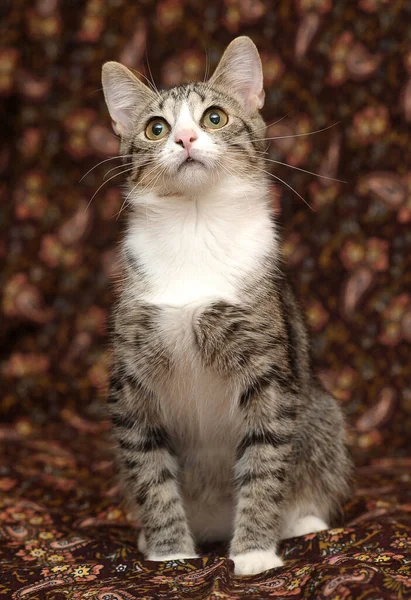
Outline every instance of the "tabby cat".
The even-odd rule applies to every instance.
[[[142,527],[138,544],[148,560],[160,561],[196,557],[196,543],[228,540],[236,574],[252,574],[283,565],[277,546],[281,539],[326,529],[338,515],[349,488],[350,465],[344,445],[344,421],[337,403],[322,387],[312,369],[307,331],[297,301],[283,271],[277,231],[270,208],[270,185],[264,169],[265,126],[260,113],[264,100],[262,66],[256,47],[248,37],[239,37],[229,45],[211,79],[159,91],[144,84],[127,68],[113,61],[104,64],[102,77],[105,99],[129,169],[126,201],[129,206],[128,227],[121,247],[124,270],[121,293],[114,311],[113,335],[114,355],[109,404],[118,450],[120,478],[126,499],[137,508]]]

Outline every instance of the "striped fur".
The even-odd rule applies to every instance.
[[[261,70],[256,50],[248,38],[238,38],[227,50],[212,80],[153,93],[121,68],[110,63],[103,82],[110,112],[122,137],[122,151],[133,155],[127,190],[131,206],[129,225],[123,244],[124,277],[121,294],[114,309],[113,340],[115,362],[112,375],[109,408],[118,445],[120,478],[126,499],[137,508],[144,532],[139,545],[150,560],[195,557],[197,542],[231,539],[230,553],[238,574],[254,573],[283,564],[277,553],[279,539],[326,528],[336,519],[349,489],[350,465],[344,445],[344,423],[338,404],[320,385],[313,370],[306,327],[299,305],[281,265],[276,230],[269,208],[269,184],[261,170],[264,164],[259,140],[265,133],[259,110],[263,99]],[[200,164],[176,167],[181,147],[172,139],[182,122],[198,136],[194,145]],[[200,117],[208,107],[218,105],[229,115],[229,123],[219,131],[203,131]],[[170,134],[164,141],[153,142],[144,138],[144,129],[151,116],[160,116],[169,122]],[[124,98],[118,107],[119,91],[124,84]]]

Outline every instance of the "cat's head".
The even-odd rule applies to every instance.
[[[257,166],[262,164],[265,127],[259,111],[264,104],[263,77],[261,63],[258,52],[253,42],[247,37],[238,37],[228,46],[213,75],[207,82],[190,83],[167,90],[157,91],[141,82],[129,69],[116,62],[108,62],[103,67],[102,79],[105,98],[113,123],[114,130],[121,137],[121,153],[129,155],[127,162],[131,162],[130,184],[139,189],[152,190],[161,195],[177,194],[188,195],[216,183],[229,176],[251,173],[250,165],[257,167],[253,176],[262,175]]]

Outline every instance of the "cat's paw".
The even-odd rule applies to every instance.
[[[265,571],[271,569],[283,566],[283,561],[275,552],[264,550],[256,550],[248,552],[242,554],[232,555],[229,557],[234,561],[235,567],[235,575],[250,575],[260,573]]]
[[[161,562],[165,562],[175,560],[186,560],[195,558],[199,558],[198,557],[194,550],[189,553],[160,554],[152,553],[147,553],[147,542],[144,530],[141,530],[138,539],[137,545],[140,552],[145,555],[145,559],[150,561]]]
[[[198,558],[197,554],[193,552],[188,554],[182,553],[167,554],[163,555],[155,554],[147,554],[146,560],[150,561],[161,562],[165,562],[179,560],[188,560]]]
[[[329,528],[327,523],[319,517],[312,515],[308,515],[297,519],[293,526],[293,536],[297,537],[309,534],[315,532],[326,530]]]

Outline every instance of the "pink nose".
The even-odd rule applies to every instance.
[[[194,130],[190,129],[184,129],[177,132],[175,138],[175,142],[189,151],[194,141],[198,139],[198,136]]]

